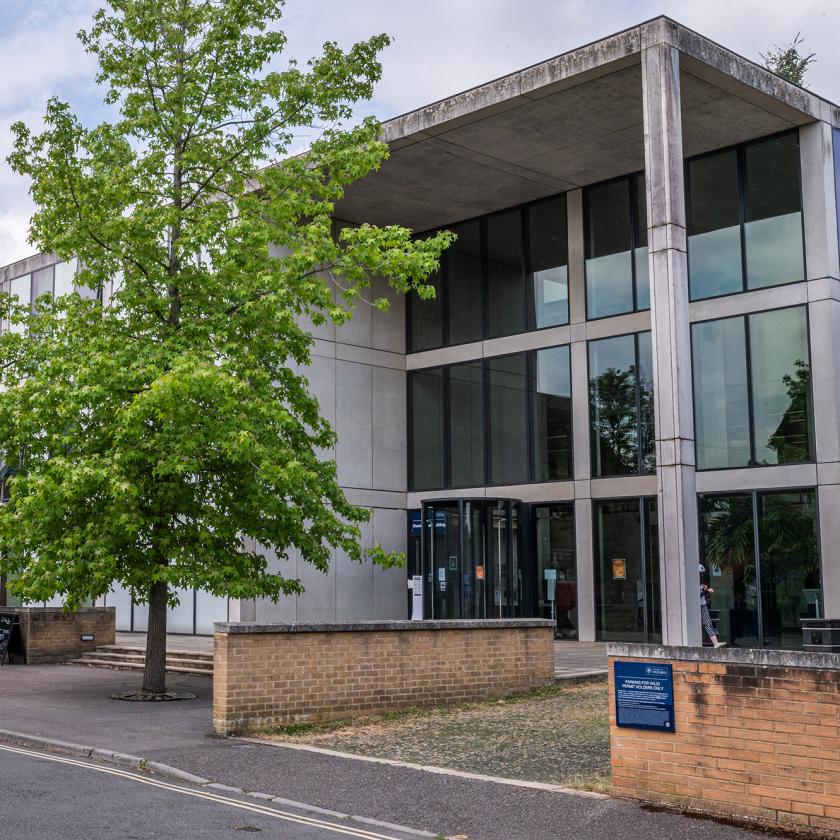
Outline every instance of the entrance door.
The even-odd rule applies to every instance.
[[[600,641],[625,641],[654,642],[661,641],[657,508],[656,499],[630,498],[594,502],[595,546],[596,636]]]

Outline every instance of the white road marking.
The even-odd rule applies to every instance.
[[[343,826],[323,820],[239,800],[200,790],[196,790],[151,778],[141,776],[131,772],[90,763],[67,757],[47,754],[28,749],[0,745],[0,750],[45,760],[79,767],[104,773],[173,792],[182,794],[286,821],[365,840],[402,840],[394,835],[387,835],[350,826]]]

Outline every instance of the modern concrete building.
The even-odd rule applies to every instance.
[[[354,185],[336,211],[343,223],[400,223],[420,232],[449,227],[460,236],[443,261],[434,302],[395,298],[389,314],[361,310],[345,328],[319,327],[309,379],[338,435],[339,476],[350,498],[375,510],[366,538],[409,553],[409,574],[423,578],[426,618],[537,616],[555,618],[559,637],[700,644],[699,578],[716,590],[712,604],[724,640],[744,646],[797,647],[800,617],[840,616],[840,270],[835,175],[840,109],[669,19],[662,17],[384,123],[392,155],[379,172]],[[228,609],[231,619],[297,620],[405,617],[407,602],[406,572],[378,570],[337,557],[327,578],[292,559],[271,562],[304,582],[306,594],[280,602],[217,603],[188,593],[173,626],[202,633]],[[120,625],[131,626],[131,609],[122,603]],[[134,628],[143,628],[142,610],[134,609]]]

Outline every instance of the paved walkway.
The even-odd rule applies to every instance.
[[[658,840],[686,840],[702,835],[705,840],[741,840],[763,836],[752,831],[671,813],[653,812],[627,801],[522,787],[303,750],[215,737],[211,728],[211,683],[204,678],[170,677],[169,688],[193,691],[199,697],[194,701],[163,703],[130,703],[111,700],[110,695],[138,687],[137,674],[72,666],[5,666],[0,668],[1,728],[146,757],[229,786],[280,796],[315,806],[451,836],[464,833],[472,840],[541,840],[548,837],[601,840],[605,837],[634,836]]]

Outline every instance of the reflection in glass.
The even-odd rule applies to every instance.
[[[528,214],[529,268],[531,273],[536,327],[541,328],[565,324],[569,322],[568,295],[566,202],[564,195],[529,206]]]
[[[32,273],[32,294],[33,310],[35,301],[43,295],[47,294],[52,295],[53,289],[54,266],[49,266]]]
[[[755,647],[760,645],[760,635],[754,535],[753,503],[751,493],[725,496],[699,496],[700,524],[700,539],[704,572],[701,576],[701,581],[714,589],[708,604],[713,621],[719,630],[723,641],[733,645]]]
[[[572,477],[571,382],[569,346],[561,346],[537,351],[535,355],[535,380],[532,384],[534,479],[538,481],[567,479]]]
[[[738,180],[737,153],[732,149],[690,160],[687,167],[688,183],[688,244],[690,295],[693,300],[741,291],[743,286],[742,275],[740,222],[740,206]]]
[[[750,462],[749,397],[744,321],[741,317],[693,324],[692,329],[692,348],[696,448],[698,469],[730,468],[748,466]]]
[[[655,455],[655,418],[651,332],[637,334],[638,350],[638,394],[640,440],[639,444],[642,473],[655,473],[656,460]]]
[[[537,616],[555,621],[555,634],[556,638],[577,639],[578,614],[576,578],[576,553],[574,507],[573,503],[545,505],[534,507],[537,578]]]
[[[524,281],[522,261],[522,230],[520,209],[515,209],[487,217],[488,287],[488,337],[496,337],[521,332],[526,329]]]
[[[749,315],[750,348],[756,464],[780,464],[807,461],[810,457],[810,421],[811,411],[810,370],[806,314],[804,307],[796,307]]]
[[[464,618],[487,618],[487,570],[485,565],[484,532],[482,525],[482,512],[481,503],[466,501],[464,505],[463,529],[464,533],[464,554],[462,571],[463,591],[465,609]]]
[[[590,412],[592,430],[593,468],[596,476],[639,473],[639,426],[637,403],[635,340],[633,335],[627,335],[589,342]]]
[[[764,646],[783,648],[800,648],[802,640],[800,619],[823,617],[823,612],[817,536],[816,497],[814,490],[758,494],[759,530],[759,563],[761,587]]]
[[[489,392],[491,477],[491,484],[515,484],[528,482],[527,397],[526,357],[524,353],[487,360],[487,369]]]
[[[459,506],[457,502],[427,508],[427,536],[430,546],[430,569],[432,573],[434,619],[461,619],[460,520]]]
[[[74,289],[74,285],[76,269],[76,259],[71,261],[58,263],[55,267],[55,283],[54,294],[57,297],[72,293]]]
[[[750,144],[745,147],[745,238],[748,288],[758,288],[804,280],[804,270],[800,185],[800,169],[798,135],[792,132]]]
[[[417,351],[430,349],[441,346],[443,341],[442,330],[442,299],[441,295],[442,285],[440,275],[436,273],[425,282],[435,288],[435,297],[428,299],[423,299],[413,292],[410,298],[410,351]]]
[[[443,374],[440,368],[411,372],[409,379],[411,401],[411,462],[412,488],[416,490],[435,489],[443,487],[444,483],[443,396]]]
[[[484,484],[484,433],[483,386],[482,366],[480,362],[451,366],[449,370],[449,393],[451,470],[450,483],[452,487],[480,486]]]
[[[630,193],[629,179],[622,179],[586,188],[585,194],[586,230],[586,282],[587,318],[595,318],[619,314],[634,310],[633,290]]]
[[[482,335],[482,273],[480,231],[479,221],[473,221],[453,226],[449,229],[458,235],[458,239],[445,254],[447,277],[448,314],[447,319],[449,335],[448,340],[450,344],[454,344],[480,340]]]
[[[594,502],[595,528],[595,600],[596,638],[601,641],[658,641],[661,637],[661,613],[658,580],[658,543],[655,500],[619,499]]]

